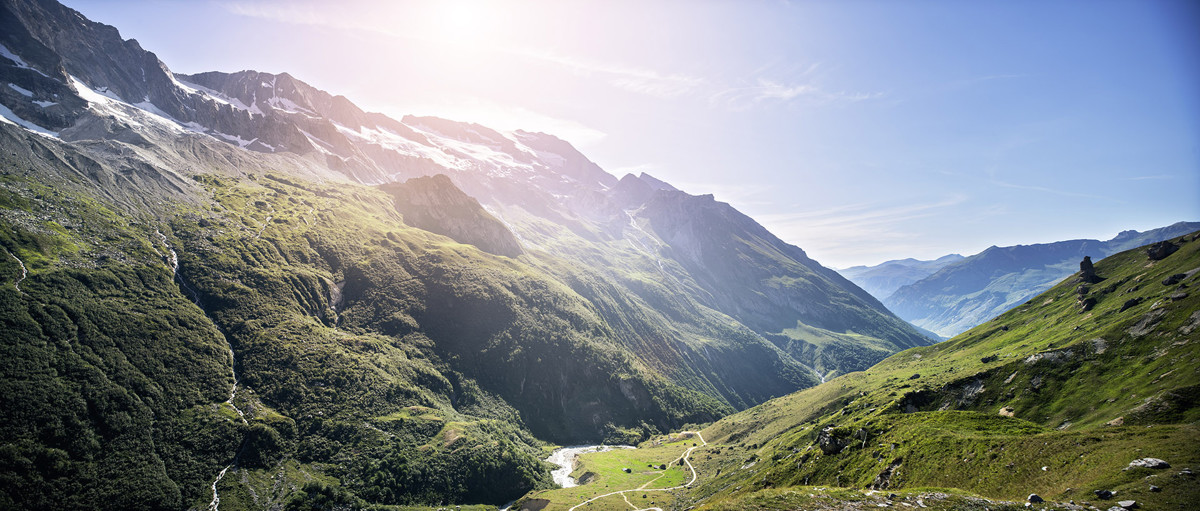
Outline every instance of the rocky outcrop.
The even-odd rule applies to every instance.
[[[382,184],[381,189],[389,193],[395,200],[395,207],[403,216],[406,224],[449,237],[461,243],[473,245],[486,252],[509,257],[515,257],[523,253],[520,243],[504,224],[488,213],[477,201],[460,190],[444,175],[414,178],[402,183]]]
[[[1162,459],[1154,458],[1140,458],[1129,463],[1129,468],[1138,468],[1161,469],[1170,468],[1170,464]]]
[[[1179,249],[1179,247],[1173,243],[1167,240],[1166,240],[1153,244],[1146,248],[1146,252],[1149,258],[1154,261],[1164,259]]]
[[[1087,283],[1097,283],[1103,280],[1095,272],[1093,264],[1090,256],[1085,256],[1080,263],[1080,274],[1079,281]]]

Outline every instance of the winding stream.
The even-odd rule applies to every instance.
[[[14,254],[5,249],[5,252],[12,258],[17,261],[21,269],[22,274],[21,277],[14,282],[14,286],[19,293],[24,294],[23,291],[20,290],[19,285],[27,276],[28,272],[26,267],[21,259],[20,259]]]
[[[178,273],[179,261],[177,253],[170,245],[165,235],[156,229],[156,234],[162,244],[169,253],[168,262],[171,268],[173,279],[177,281],[183,289],[191,294],[194,302],[207,316],[208,314],[200,300],[199,294],[188,285]],[[228,404],[237,414],[243,424],[248,424],[243,411],[234,404],[239,382],[236,370],[236,358],[231,345],[224,336],[224,332],[217,326],[218,331],[226,341],[226,345],[229,355],[231,376],[233,380],[228,399],[222,404]],[[242,451],[240,446],[231,463],[218,473],[211,485],[212,493],[212,498],[209,504],[208,511],[215,511],[219,509],[220,500],[217,486],[230,469],[236,466],[238,457]]]

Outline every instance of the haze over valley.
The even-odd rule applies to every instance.
[[[1044,507],[1181,509],[1200,498],[1191,468],[1200,469],[1199,345],[1200,213],[1197,121],[1130,93],[1166,91],[1165,101],[1194,106],[1195,74],[1178,70],[1160,48],[1173,37],[1193,43],[1178,58],[1195,57],[1195,38],[1172,30],[1126,50],[1160,59],[1136,64],[1163,74],[1087,89],[1113,111],[1040,120],[1036,105],[1011,103],[1014,120],[975,100],[1015,101],[1005,83],[1045,83],[1035,73],[965,78],[937,100],[919,98],[899,70],[879,67],[898,87],[882,91],[853,68],[888,60],[869,29],[900,35],[927,23],[928,6],[735,3],[570,4],[446,3],[172,3],[0,0],[0,374],[0,509],[806,509]],[[1098,26],[1166,27],[1164,13],[1196,13],[1182,3],[1112,3],[1089,13]],[[938,152],[894,123],[903,117],[936,133],[968,124],[995,131],[995,145],[956,135]],[[1009,19],[1019,11],[988,2],[971,9],[937,3],[975,27],[983,15]],[[1056,57],[1080,51],[1067,36],[1041,36],[1050,56],[1026,63],[1043,73]],[[1172,135],[1129,141],[1118,151],[1100,142],[1151,124]],[[795,30],[832,20],[850,22],[861,38]],[[1071,72],[1091,77],[1101,66],[1072,57]],[[1095,49],[1106,52],[1108,39],[1074,27]],[[987,54],[992,65],[1022,67],[1007,54]],[[985,118],[949,121],[943,117],[958,108]],[[1096,159],[1081,171],[1078,147],[1092,148]],[[956,29],[936,33],[943,42],[968,40]],[[946,68],[921,59],[930,76],[943,79]],[[923,48],[929,42],[904,36],[898,47]],[[1053,20],[1074,2],[1043,7]]]

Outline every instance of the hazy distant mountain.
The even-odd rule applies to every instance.
[[[958,254],[950,254],[931,261],[924,261],[911,258],[887,261],[873,266],[856,266],[838,270],[838,272],[878,299],[882,300],[888,297],[898,288],[919,281],[947,265],[961,260],[965,258]]]
[[[287,75],[251,71],[178,75],[134,41],[51,0],[0,0],[0,185],[0,299],[0,408],[19,412],[0,414],[0,509],[132,509],[277,508],[307,491],[331,493],[355,506],[445,502],[503,502],[549,481],[539,442],[635,442],[651,433],[703,422],[819,382],[828,375],[865,369],[894,352],[931,342],[864,291],[714,196],[693,196],[646,174],[616,178],[561,139],[543,133],[511,132],[431,117],[390,119]]]
[[[915,325],[945,337],[952,337],[986,321],[1030,299],[1078,270],[1083,256],[1091,256],[1094,261],[1121,251],[1178,236],[1200,229],[1200,222],[1180,222],[1169,226],[1144,232],[1124,231],[1109,241],[1089,240],[1075,240],[1044,244],[993,247],[942,268],[928,277],[899,288],[882,301],[892,311]]]

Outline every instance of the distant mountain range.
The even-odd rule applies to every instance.
[[[931,261],[924,261],[911,258],[887,261],[874,266],[856,266],[838,270],[838,272],[880,300],[889,296],[901,287],[914,283],[931,275],[940,269],[950,264],[963,260],[965,258],[958,254],[950,254]]]
[[[1125,230],[1109,241],[1083,239],[1044,244],[991,247],[978,254],[963,258],[957,255],[946,256],[933,261],[900,260],[869,267],[861,266],[839,270],[842,274],[881,300],[890,310],[911,323],[944,338],[952,337],[986,321],[1030,299],[1078,270],[1082,258],[1089,255],[1094,261],[1128,249],[1178,236],[1200,229],[1200,222],[1179,222],[1173,225],[1144,232]]]

